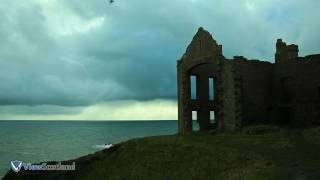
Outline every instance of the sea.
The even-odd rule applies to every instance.
[[[11,121],[0,121],[0,178],[4,176],[7,171],[11,168],[10,162],[16,160],[33,163],[47,161],[59,161],[77,158],[103,149],[105,144],[113,143],[114,144],[134,138],[158,135],[168,135],[177,133],[177,120],[159,121],[15,121],[9,120]]]

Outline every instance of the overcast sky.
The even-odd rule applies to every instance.
[[[180,58],[200,25],[208,30],[223,48],[223,53],[228,59],[236,55],[242,55],[250,59],[259,59],[274,62],[275,43],[277,38],[283,38],[288,44],[295,43],[300,45],[300,56],[311,54],[320,53],[320,10],[320,0],[314,0],[181,0],[116,0],[111,4],[106,0],[0,0],[0,69],[0,119],[47,119],[84,120],[177,119],[176,90],[176,60]]]

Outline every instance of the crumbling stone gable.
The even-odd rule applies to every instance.
[[[307,125],[320,124],[320,55],[312,55],[304,57],[298,57],[298,45],[288,45],[279,38],[276,42],[275,63],[271,63],[266,61],[252,60],[248,60],[241,56],[236,56],[232,59],[227,59],[223,56],[222,49],[222,45],[218,45],[210,33],[200,27],[181,59],[177,61],[178,105],[179,132],[182,133],[192,131],[192,111],[197,112],[197,120],[201,131],[215,129],[231,131],[246,125],[255,124]],[[191,99],[191,85],[190,76],[196,77],[196,95],[195,99]],[[210,90],[209,78],[214,79],[214,92],[209,92]],[[210,113],[214,111],[214,121],[211,121]],[[210,93],[214,94],[213,100],[208,97]]]

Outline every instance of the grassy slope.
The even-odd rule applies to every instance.
[[[257,126],[244,129],[240,132],[231,133],[197,132],[182,136],[170,135],[172,136],[160,136],[135,139],[119,144],[111,149],[100,151],[92,155],[85,156],[76,160],[76,172],[24,172],[14,173],[10,170],[4,179],[119,179],[204,179],[243,179],[247,180],[266,179],[320,179],[320,128],[296,129],[278,129],[274,127]],[[69,162],[64,162],[71,164],[72,160]]]

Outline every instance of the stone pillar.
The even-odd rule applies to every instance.
[[[179,122],[178,129],[179,133],[183,133],[182,134],[187,132],[192,131],[192,111],[190,107],[190,92],[191,94],[190,85],[190,79],[187,74],[184,70],[180,63],[180,61],[178,61],[177,70],[178,91],[178,118]]]

